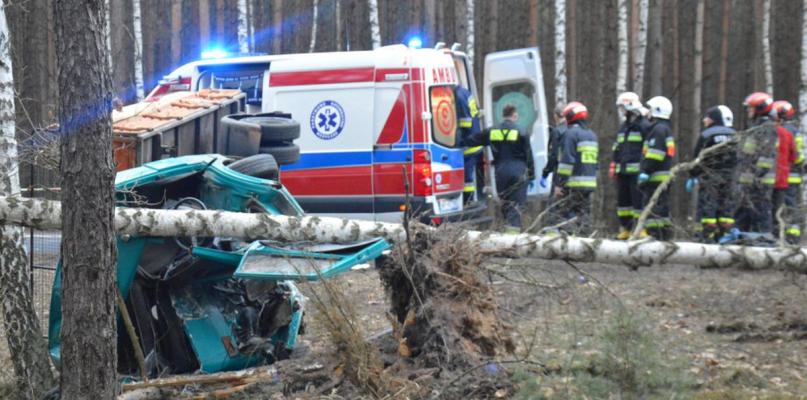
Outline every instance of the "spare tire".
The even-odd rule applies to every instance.
[[[290,144],[283,145],[261,146],[259,152],[262,154],[271,154],[279,165],[284,165],[293,164],[299,161],[300,157],[300,150],[298,145],[288,143]]]
[[[287,118],[275,117],[247,117],[240,120],[243,122],[255,124],[261,127],[261,143],[291,141],[300,138],[300,124],[296,121]]]
[[[275,159],[271,154],[257,154],[229,164],[228,167],[234,171],[250,176],[265,179],[277,180],[279,176],[279,169],[278,164]]]

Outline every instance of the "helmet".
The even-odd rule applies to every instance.
[[[585,105],[579,102],[569,102],[563,109],[563,115],[568,123],[570,123],[581,120],[586,120],[588,116],[588,111]]]
[[[631,92],[626,92],[619,95],[616,101],[616,106],[623,106],[626,111],[635,111],[639,110],[642,106],[639,96],[635,93]]]
[[[791,103],[787,101],[776,101],[772,104],[778,119],[791,119],[795,115],[795,111],[793,108]]]
[[[669,119],[673,111],[672,103],[666,97],[660,96],[656,96],[649,100],[647,104],[650,110],[650,116],[654,118]]]
[[[773,98],[769,94],[762,92],[754,92],[746,97],[743,103],[744,106],[752,107],[756,115],[765,115],[770,113],[773,108]]]
[[[731,110],[727,107],[723,105],[720,105],[709,108],[705,115],[714,121],[719,122],[723,125],[730,128],[733,124],[733,114]]]

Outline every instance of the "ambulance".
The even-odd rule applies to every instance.
[[[153,101],[169,93],[210,89],[239,89],[246,93],[244,113],[286,112],[300,123],[300,137],[294,142],[300,149],[299,162],[281,167],[280,179],[307,213],[399,223],[406,207],[408,185],[409,207],[421,221],[436,223],[480,218],[485,208],[483,202],[463,204],[463,150],[460,146],[454,90],[459,85],[468,89],[479,99],[470,62],[465,54],[441,44],[430,50],[401,45],[386,46],[371,51],[270,55],[230,58],[205,59],[182,66],[163,79],[145,101]],[[488,126],[501,122],[501,108],[508,103],[518,106],[520,125],[530,133],[535,166],[540,169],[545,165],[548,124],[539,52],[537,47],[489,54],[485,60],[483,123]],[[548,190],[532,181],[529,191],[530,196],[546,195]],[[495,186],[487,191],[495,196]]]

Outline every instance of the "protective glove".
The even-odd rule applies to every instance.
[[[648,181],[649,177],[649,175],[645,173],[641,173],[638,177],[638,182],[639,184],[643,184]]]
[[[616,164],[615,162],[611,162],[610,165],[608,175],[610,179],[615,180],[616,180]]]
[[[544,188],[548,187],[547,186],[547,182],[546,178],[541,177],[540,182],[539,182],[541,187]]]
[[[694,187],[694,186],[698,184],[698,179],[696,178],[689,178],[686,183],[686,191],[691,193]]]

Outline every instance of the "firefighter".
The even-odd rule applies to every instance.
[[[596,176],[598,165],[598,140],[595,133],[588,128],[587,123],[588,112],[586,106],[579,102],[572,102],[564,106],[562,113],[566,121],[568,128],[562,139],[559,149],[560,156],[556,174],[555,200],[553,205],[556,213],[566,221],[577,218],[575,225],[586,229],[591,226],[588,221],[591,199],[591,195],[597,187]],[[587,233],[568,228],[565,230],[583,234]]]
[[[786,240],[791,244],[796,244],[800,238],[800,232],[795,201],[795,197],[789,196],[791,170],[795,172],[803,160],[803,156],[799,157],[793,134],[781,125],[782,116],[793,111],[792,106],[788,101],[774,101],[773,106],[773,116],[776,122],[776,127],[779,141],[775,184],[772,199],[772,217],[774,229],[774,234],[779,235],[779,220],[776,213],[784,206],[782,217],[786,224],[785,228]]]
[[[502,210],[507,224],[506,229],[507,233],[520,233],[522,228],[521,216],[526,204],[528,183],[536,178],[531,148],[528,134],[520,129],[516,123],[518,116],[517,108],[511,104],[506,104],[502,110],[503,122],[498,126],[474,134],[462,142],[465,147],[490,146],[493,154],[493,163],[496,174],[496,186],[502,201]]]
[[[563,115],[563,106],[559,106],[555,108],[554,113],[556,127],[551,130],[548,141],[548,147],[547,151],[548,157],[547,163],[543,170],[540,185],[545,188],[548,184],[546,178],[551,174],[553,174],[553,180],[557,179],[556,171],[560,154],[560,146],[565,133],[567,129],[566,121]],[[551,192],[554,192],[554,182]]]
[[[473,94],[467,89],[460,85],[455,87],[455,100],[457,113],[457,117],[459,121],[459,133],[460,140],[464,140],[472,134],[481,130],[481,126],[477,104]],[[470,201],[478,200],[477,193],[476,167],[478,159],[482,157],[482,145],[464,149],[464,179],[463,202],[467,204]]]
[[[736,150],[732,147],[725,147],[722,151],[718,151],[704,158],[701,163],[690,171],[690,177],[686,184],[686,189],[689,193],[697,184],[698,190],[697,219],[701,224],[695,228],[702,243],[714,243],[721,237],[730,233],[734,227],[734,216],[735,183],[732,178],[737,162]],[[697,158],[702,151],[733,139],[737,132],[732,128],[733,122],[733,112],[723,104],[709,108],[703,119],[704,130],[699,137],[696,144],[693,159]]]
[[[777,148],[778,134],[771,116],[773,109],[773,99],[768,93],[756,92],[747,96],[744,102],[748,118],[750,119],[749,132],[744,133],[739,148],[738,166],[739,180],[741,192],[740,205],[735,217],[737,226],[742,232],[753,232],[770,234],[772,230],[772,193],[776,178]]]
[[[652,124],[643,143],[643,155],[640,165],[638,180],[643,196],[643,209],[647,206],[651,198],[660,184],[667,180],[674,161],[675,153],[675,144],[669,120],[673,110],[671,102],[663,96],[656,96],[647,102]],[[670,224],[669,191],[664,191],[652,209],[651,215],[641,233],[643,237],[650,235],[659,240],[667,240],[671,239]]]
[[[637,178],[639,171],[644,138],[648,131],[650,124],[642,113],[644,109],[637,93],[627,92],[617,96],[616,105],[624,120],[617,134],[617,139],[613,146],[613,160],[610,165],[609,177],[617,182],[617,210],[620,226],[620,232],[617,237],[618,240],[626,240],[630,238],[635,219],[641,214],[642,204],[642,195],[639,190]]]
[[[803,204],[802,191],[803,176],[805,168],[805,156],[804,143],[805,139],[803,133],[799,131],[793,120],[795,115],[795,112],[790,102],[782,101],[775,109],[778,115],[782,127],[786,129],[793,135],[797,157],[796,162],[791,166],[788,181],[789,185],[787,191],[786,204],[796,208],[796,222],[787,228],[788,239],[795,243],[799,243],[801,238],[802,231],[801,224],[803,217],[802,212],[798,211]]]

